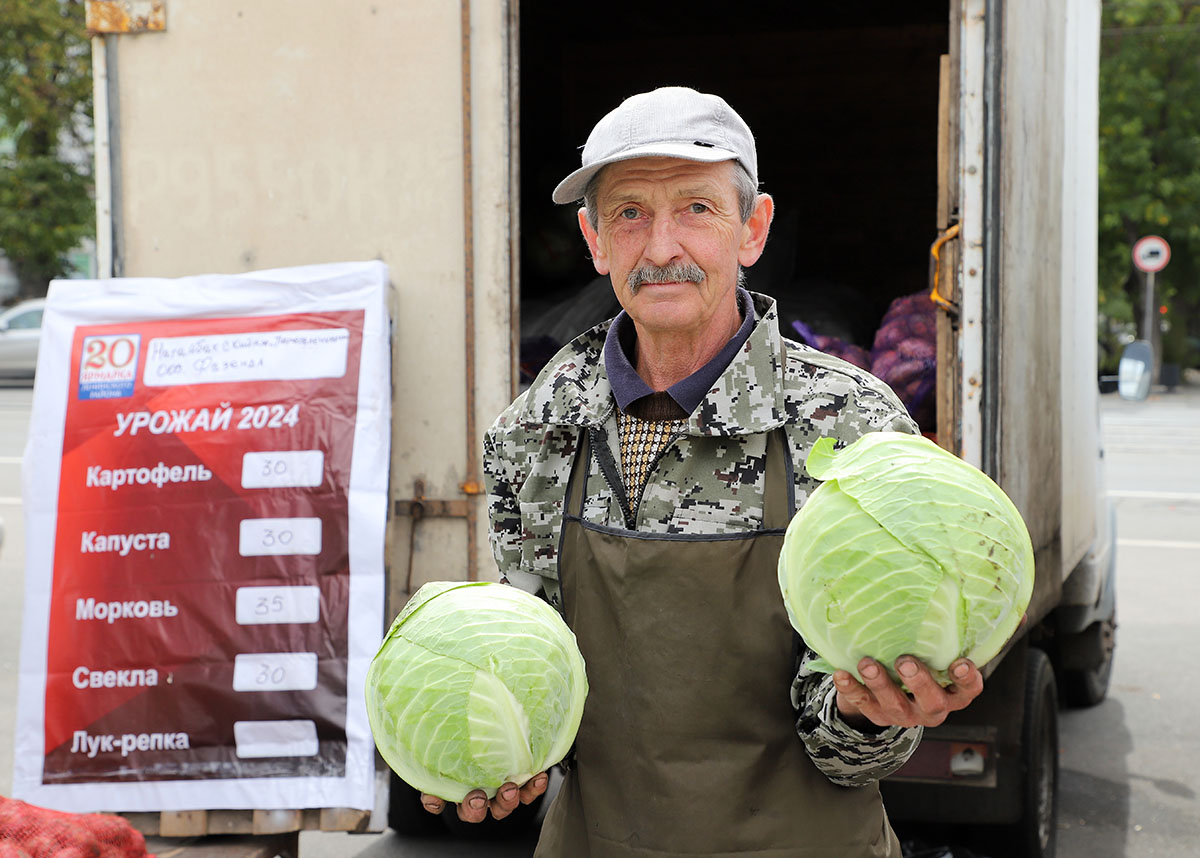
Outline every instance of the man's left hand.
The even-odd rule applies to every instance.
[[[949,674],[954,683],[944,688],[938,683],[926,665],[914,657],[902,656],[894,665],[908,689],[908,694],[891,677],[880,663],[865,657],[857,666],[864,681],[860,683],[847,671],[839,670],[834,673],[838,711],[844,721],[852,727],[864,726],[867,721],[877,726],[930,727],[940,725],[950,712],[963,709],[983,691],[983,677],[970,659],[958,659],[950,665]]]

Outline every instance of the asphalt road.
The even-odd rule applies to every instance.
[[[11,795],[14,727],[16,714],[16,696],[23,585],[24,546],[21,513],[20,463],[28,430],[29,411],[32,391],[28,388],[0,388],[0,518],[4,526],[4,541],[0,551],[0,591],[6,595],[0,599],[0,795]]]
[[[1200,392],[1200,385],[1170,393],[1157,392],[1145,403],[1127,403],[1114,396],[1102,397],[1101,416],[1106,446],[1107,485],[1118,515],[1118,624],[1116,660],[1109,699],[1096,708],[1061,712],[1061,776],[1059,858],[1194,858],[1200,851],[1200,735],[1195,718],[1200,709],[1200,673],[1197,645],[1200,622]],[[0,388],[0,512],[7,534],[0,555],[0,726],[0,795],[10,795],[24,548],[20,512],[20,462],[28,426],[29,389]],[[361,836],[310,832],[302,835],[301,858],[443,858],[523,858],[532,854],[533,838],[483,844],[450,838],[406,839],[390,834]]]
[[[1096,708],[1061,712],[1060,858],[1192,858],[1200,853],[1200,734],[1196,720],[1200,707],[1200,508],[1200,388],[1192,387],[1154,396],[1145,403],[1128,403],[1114,396],[1102,397],[1102,423],[1105,441],[1108,489],[1117,511],[1117,649],[1109,698]]]

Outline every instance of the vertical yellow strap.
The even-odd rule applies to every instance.
[[[956,223],[948,229],[933,244],[930,251],[934,261],[933,284],[929,299],[948,312],[957,315],[959,311],[957,304],[942,296],[938,290],[940,279],[940,271],[941,265],[940,256],[943,245],[952,239],[957,238],[960,232],[960,224]]]

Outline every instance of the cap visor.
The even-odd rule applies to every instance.
[[[656,143],[656,144],[633,148],[576,170],[566,177],[553,191],[552,198],[555,203],[565,204],[575,202],[583,197],[585,188],[593,176],[607,165],[621,161],[647,157],[670,157],[702,162],[717,162],[737,159],[737,155],[732,151],[718,147],[703,146],[692,143]]]

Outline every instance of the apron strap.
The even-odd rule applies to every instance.
[[[795,490],[793,461],[788,449],[786,434],[782,426],[770,433],[767,443],[766,468],[764,495],[764,529],[785,530],[795,513]],[[799,633],[793,628],[792,633],[793,664],[798,667],[806,646]],[[784,467],[779,467],[781,461]]]
[[[565,515],[582,519],[587,492],[586,487],[590,462],[590,432],[587,427],[583,427],[580,432],[576,452],[568,482],[566,497],[563,510]]]
[[[766,449],[763,512],[763,530],[786,530],[795,510],[794,471],[791,457],[788,452],[786,435],[782,426],[768,434]]]

